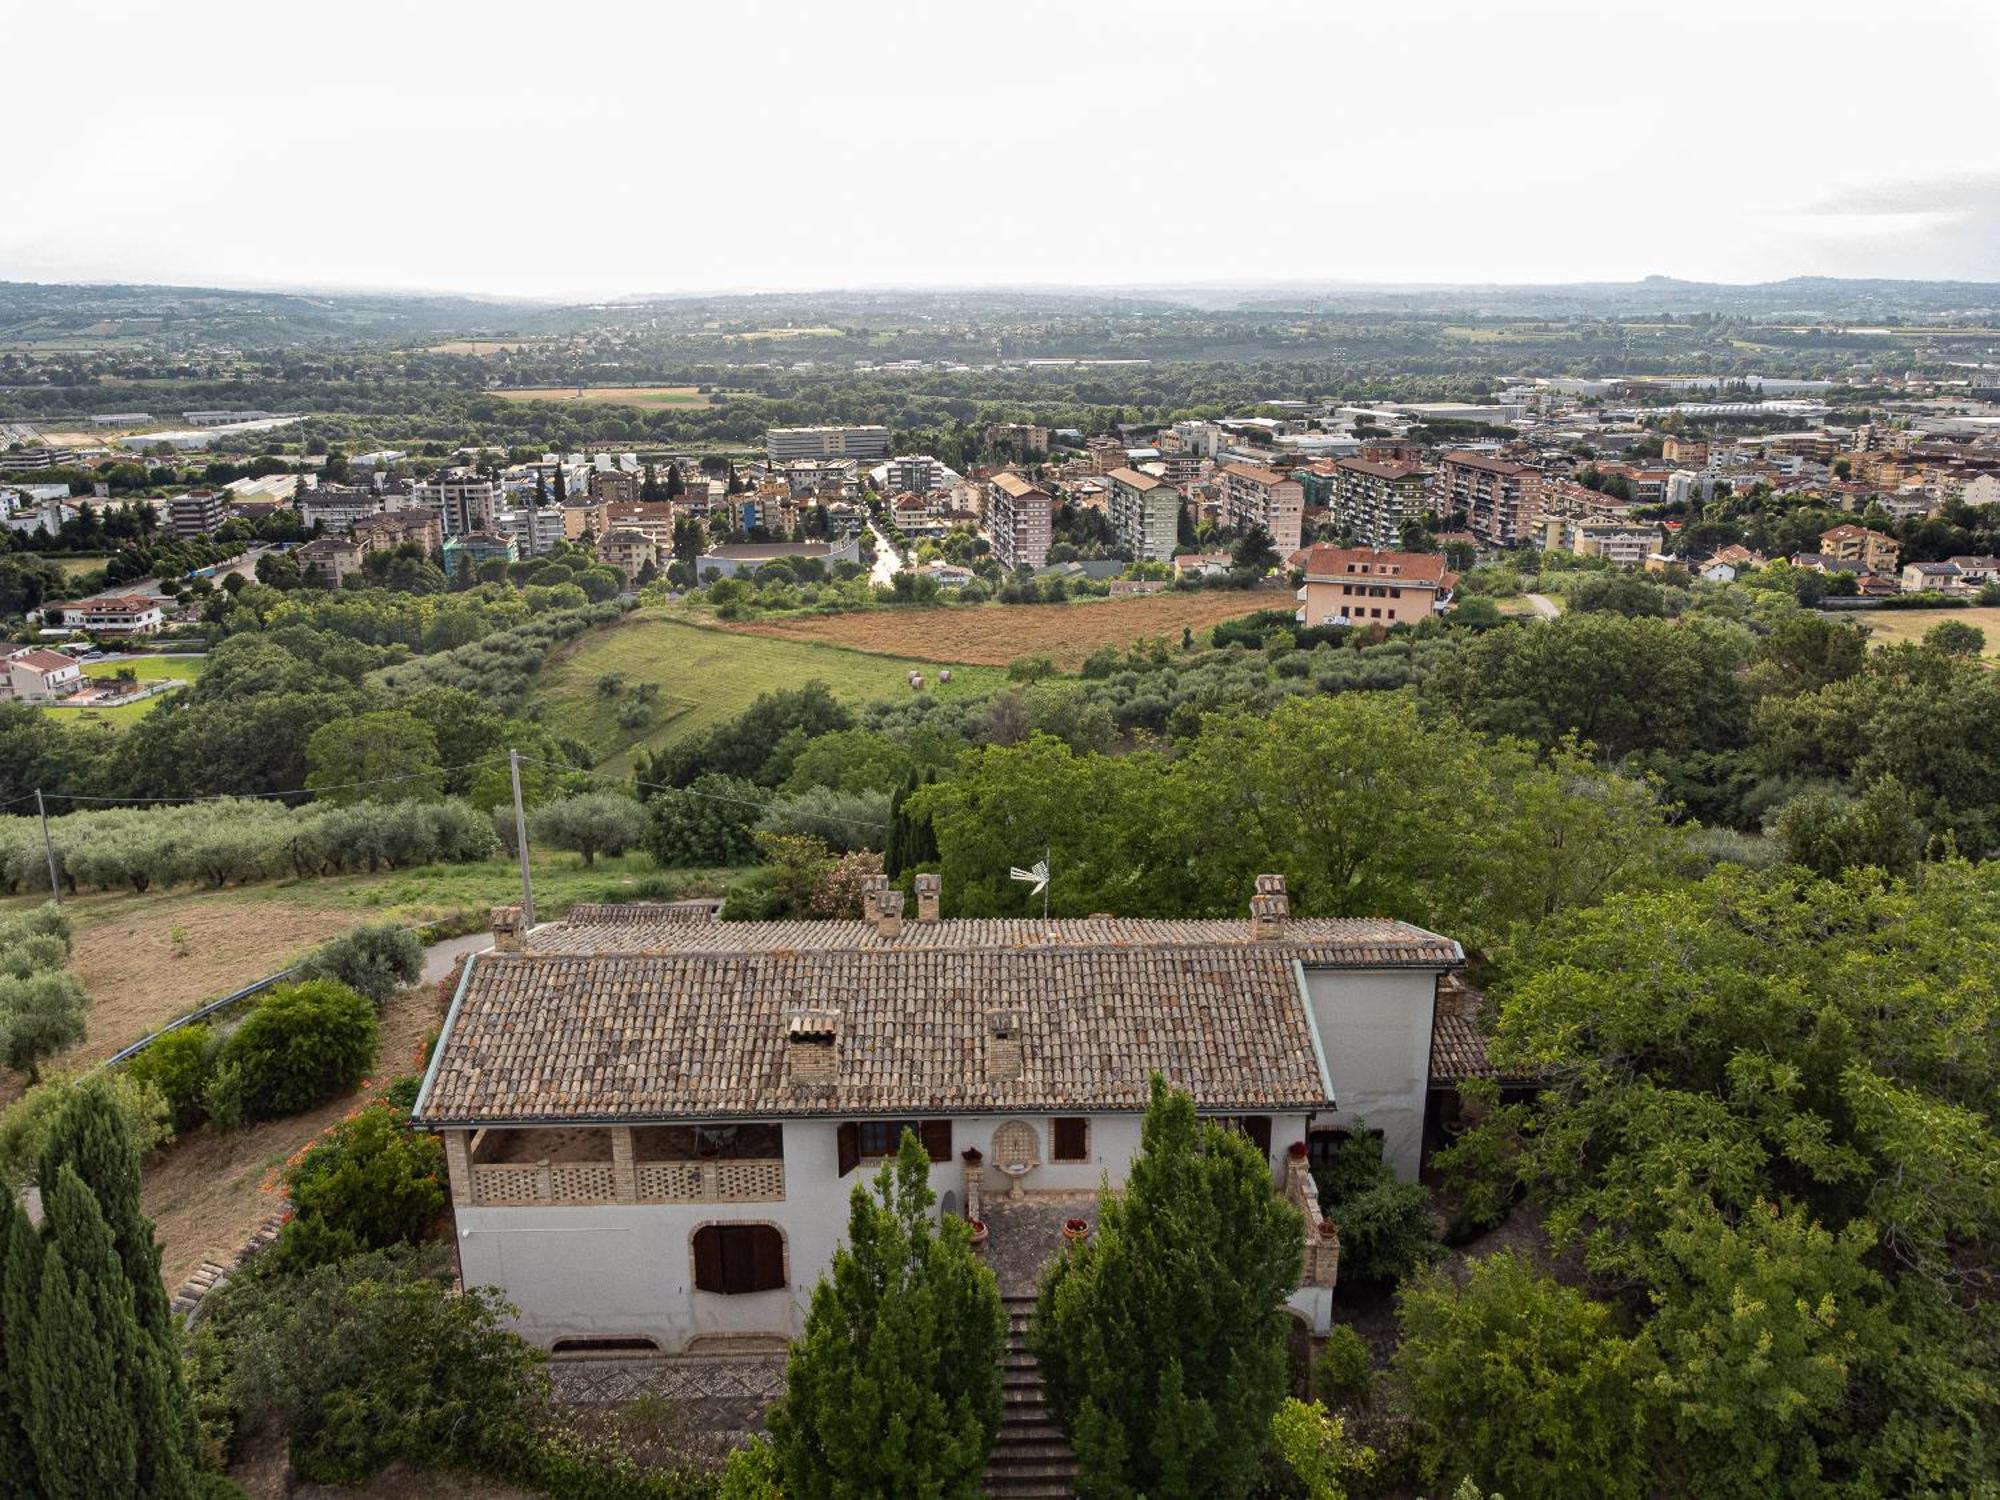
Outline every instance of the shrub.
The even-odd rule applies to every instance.
[[[225,1076],[245,1119],[267,1119],[300,1112],[357,1085],[374,1062],[379,1032],[373,1005],[364,996],[333,980],[321,978],[277,987],[264,998],[220,1048],[211,1095]]]
[[[285,1177],[294,1215],[277,1244],[281,1259],[294,1266],[312,1265],[419,1239],[445,1206],[443,1147],[435,1136],[413,1132],[392,1105],[376,1104],[337,1124],[298,1158]]]
[[[1349,1406],[1366,1407],[1370,1402],[1373,1375],[1371,1354],[1366,1342],[1350,1325],[1340,1324],[1331,1329],[1313,1370],[1314,1394],[1328,1409],[1336,1411]]]
[[[1319,1185],[1322,1211],[1339,1225],[1342,1281],[1392,1285],[1439,1253],[1426,1196],[1420,1185],[1399,1181],[1383,1161],[1381,1137],[1358,1129],[1323,1168]]]
[[[397,991],[418,983],[423,967],[423,945],[417,934],[392,921],[363,925],[326,943],[297,968],[297,979],[327,978],[366,996],[378,1006],[385,1004]]]
[[[579,853],[588,868],[600,852],[615,857],[640,844],[646,833],[646,810],[631,797],[615,792],[590,792],[534,807],[528,817],[530,843]]]
[[[217,1295],[196,1336],[196,1399],[213,1426],[278,1417],[289,1436],[292,1462],[301,1479],[357,1485],[397,1459],[425,1468],[458,1467],[490,1472],[517,1466],[529,1444],[527,1412],[546,1390],[542,1356],[501,1325],[507,1309],[489,1288],[455,1292],[431,1256],[387,1250],[292,1274],[261,1257]]]
[[[125,1065],[127,1074],[140,1083],[156,1087],[164,1099],[175,1131],[186,1131],[204,1118],[204,1092],[209,1078],[214,1046],[213,1031],[204,1023],[193,1023],[165,1033]]]

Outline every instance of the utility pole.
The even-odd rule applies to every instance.
[[[52,896],[56,904],[61,904],[61,893],[55,853],[53,847],[42,790],[37,788],[35,794],[44,842]]]
[[[522,885],[522,914],[521,929],[524,933],[535,925],[532,885],[530,870],[529,851],[520,779],[520,760],[518,752],[510,749],[509,753],[516,838]]]

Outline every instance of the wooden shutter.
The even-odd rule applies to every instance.
[[[725,1279],[724,1231],[722,1227],[710,1225],[697,1230],[693,1238],[694,1281],[696,1289],[713,1292],[724,1292],[728,1290]]]
[[[838,1175],[842,1177],[849,1175],[860,1163],[859,1125],[855,1122],[843,1122],[837,1128]]]
[[[949,1162],[952,1154],[952,1126],[948,1119],[923,1120],[919,1126],[920,1141],[933,1163]]]
[[[1242,1117],[1241,1124],[1243,1130],[1266,1158],[1270,1156],[1272,1136],[1272,1120],[1270,1116],[1256,1115]]]
[[[745,1226],[746,1254],[742,1257],[746,1272],[745,1291],[779,1290],[785,1286],[784,1258],[782,1237],[776,1228],[768,1225]]]
[[[1052,1121],[1052,1159],[1059,1162],[1074,1162],[1088,1160],[1088,1140],[1087,1121],[1081,1117],[1058,1117]]]

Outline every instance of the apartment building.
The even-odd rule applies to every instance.
[[[499,507],[499,488],[492,479],[471,468],[450,468],[430,479],[412,485],[412,504],[430,509],[438,518],[444,535],[450,539],[490,530]]]
[[[1868,528],[1852,524],[1842,524],[1821,533],[1819,554],[1840,561],[1860,562],[1869,572],[1880,574],[1896,574],[1901,546],[1896,538]]]
[[[1448,597],[1456,578],[1446,571],[1442,555],[1319,545],[1307,550],[1304,562],[1305,582],[1297,592],[1299,623],[1312,627],[1373,624],[1415,624],[1430,618]]]
[[[188,540],[216,531],[228,518],[230,497],[226,492],[215,490],[196,490],[173,496],[167,502],[167,531],[174,540]]]
[[[1181,498],[1173,486],[1164,479],[1128,468],[1116,468],[1109,473],[1105,508],[1119,546],[1130,550],[1136,560],[1165,562],[1172,558],[1177,540]]]
[[[634,531],[650,539],[658,549],[671,550],[676,508],[670,501],[638,502],[610,504],[604,508],[602,520],[597,529],[601,534],[613,530]]]
[[[305,543],[294,555],[304,576],[321,588],[341,589],[349,577],[360,572],[364,556],[362,543],[350,537],[327,536]]]
[[[1254,525],[1266,530],[1281,557],[1288,557],[1300,548],[1304,497],[1303,485],[1298,479],[1267,468],[1233,461],[1217,470],[1223,484],[1224,511],[1229,524],[1245,531]]]
[[[393,511],[362,518],[353,523],[351,535],[363,545],[364,552],[391,551],[406,545],[417,545],[428,555],[439,555],[444,540],[441,522],[435,512],[426,508]]]
[[[1658,524],[1611,519],[1558,522],[1564,528],[1563,547],[1576,555],[1602,558],[1623,567],[1643,567],[1664,546],[1664,531]]]
[[[886,459],[889,455],[889,428],[882,426],[813,426],[809,427],[767,429],[767,456],[774,461],[797,458],[846,457],[861,459]]]
[[[617,527],[600,537],[596,549],[597,560],[618,569],[629,582],[636,582],[644,568],[649,565],[657,566],[660,554],[658,545],[652,537],[636,529]]]
[[[636,472],[614,469],[600,469],[592,468],[586,483],[588,499],[613,503],[639,503],[642,498],[643,476]]]
[[[46,603],[43,607],[44,615],[61,612],[64,625],[96,635],[149,635],[158,633],[164,627],[164,612],[160,599],[141,595],[103,595],[80,601]]]
[[[494,533],[511,538],[515,543],[518,557],[523,558],[543,556],[566,538],[564,510],[551,505],[543,506],[522,505],[514,508],[500,510],[495,514],[491,528]]]
[[[955,475],[936,458],[926,455],[903,455],[889,459],[883,479],[883,490],[890,494],[908,493],[925,495],[948,484]]]
[[[1052,448],[1052,432],[1046,425],[1014,423],[993,423],[984,428],[984,437],[989,444],[1010,444],[1017,454],[1046,453]]]
[[[298,494],[295,504],[302,525],[309,529],[317,524],[332,534],[350,534],[356,522],[386,509],[385,496],[370,486],[343,486],[323,483]]]
[[[1359,458],[1340,458],[1332,462],[1330,508],[1337,524],[1359,543],[1371,548],[1391,548],[1401,545],[1404,523],[1424,519],[1429,505],[1429,476],[1418,464],[1402,462],[1384,462]]]
[[[1046,565],[1051,540],[1054,498],[1017,472],[1003,471],[989,479],[984,502],[983,526],[994,555],[1004,568],[1039,569]]]
[[[1441,508],[1446,511],[1463,510],[1466,529],[1488,545],[1507,547],[1526,545],[1534,540],[1540,529],[1542,475],[1532,467],[1480,454],[1460,451],[1447,454],[1440,462],[1436,490]]]
[[[1152,1078],[1188,1091],[1199,1113],[1243,1134],[1265,1165],[1273,1191],[1301,1209],[1297,1284],[1286,1299],[1304,1334],[1329,1327],[1339,1244],[1322,1226],[1314,1174],[1360,1123],[1381,1136],[1384,1160],[1403,1181],[1417,1179],[1432,1098],[1485,1059],[1477,1032],[1453,1012],[1451,974],[1464,963],[1456,941],[1386,918],[1293,918],[1282,875],[1259,875],[1246,919],[941,919],[939,877],[916,876],[916,920],[905,923],[903,892],[871,886],[858,920],[719,923],[713,903],[574,907],[563,922],[521,930],[518,907],[495,911],[495,948],[467,959],[413,1111],[415,1127],[442,1135],[464,1282],[500,1288],[518,1332],[543,1347],[610,1337],[673,1354],[741,1349],[746,1335],[793,1339],[803,1331],[812,1289],[843,1241],[852,1184],[893,1155],[907,1130],[927,1153],[933,1193],[991,1234],[992,1253],[1033,1266],[1058,1240],[1054,1226],[1128,1180]]]

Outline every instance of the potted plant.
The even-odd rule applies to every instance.
[[[1304,1159],[1308,1153],[1308,1148],[1306,1143],[1302,1141],[1296,1141],[1291,1143],[1288,1149],[1289,1156],[1295,1159]]]
[[[983,1219],[973,1218],[966,1221],[971,1231],[971,1243],[975,1248],[984,1245],[988,1239],[990,1232],[988,1224]]]
[[[1072,1217],[1065,1220],[1062,1232],[1064,1239],[1070,1242],[1080,1242],[1086,1240],[1091,1232],[1091,1226],[1088,1220],[1077,1217]]]
[[[975,1146],[965,1148],[961,1153],[962,1160],[969,1166],[977,1166],[983,1161],[983,1154],[979,1148]]]

